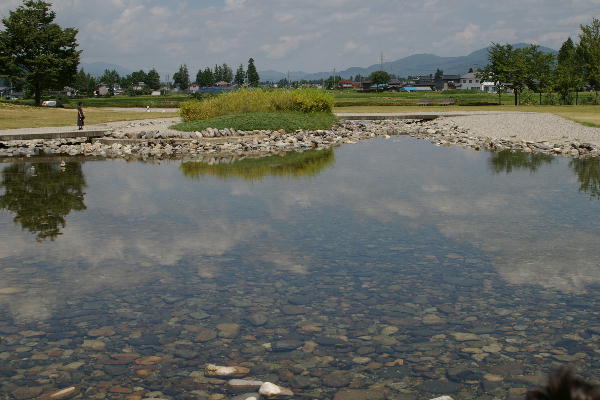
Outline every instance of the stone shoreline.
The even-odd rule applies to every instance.
[[[242,131],[230,129],[207,129],[201,132],[180,132],[169,129],[164,125],[150,121],[138,121],[111,131],[104,138],[92,139],[83,137],[66,139],[44,139],[0,141],[0,157],[28,157],[42,155],[92,156],[107,158],[142,159],[164,159],[208,156],[244,156],[259,157],[291,151],[319,150],[371,138],[405,134],[416,138],[425,139],[439,146],[460,145],[478,150],[487,149],[494,151],[510,150],[566,156],[577,158],[598,157],[600,153],[600,145],[576,140],[563,140],[558,143],[545,140],[539,141],[522,140],[517,137],[497,138],[477,135],[468,129],[460,126],[451,118],[441,117],[431,121],[390,119],[367,121],[358,120],[338,122],[331,130],[285,132],[281,131]]]

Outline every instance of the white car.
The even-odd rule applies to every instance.
[[[55,101],[43,101],[42,104],[42,106],[47,107],[57,107],[57,102]]]

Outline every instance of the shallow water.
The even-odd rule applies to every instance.
[[[300,398],[329,399],[342,388],[366,389],[391,399],[429,398],[448,393],[459,398],[516,397],[558,366],[570,365],[587,378],[598,379],[600,360],[600,161],[440,148],[407,136],[373,140],[326,151],[225,164],[167,161],[160,164],[112,161],[0,164],[0,393],[12,393],[18,388],[33,387],[45,392],[77,383],[88,398],[124,398],[112,389],[159,391],[174,398],[205,398],[206,394],[224,393],[223,385],[198,375],[206,363],[250,366],[250,376],[296,389]],[[159,362],[143,365],[119,353],[162,357]],[[221,323],[239,324],[228,331]]]

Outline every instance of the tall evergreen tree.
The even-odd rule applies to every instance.
[[[594,17],[590,25],[582,25],[579,37],[580,40],[576,50],[578,60],[581,66],[583,76],[586,82],[596,93],[596,103],[598,99],[598,92],[600,89],[600,19]]]
[[[41,1],[25,0],[22,5],[15,10],[9,12],[9,16],[2,20],[4,27],[0,32],[0,77],[7,78],[12,81],[24,81],[28,88],[33,92],[36,105],[40,105],[42,93],[46,90],[53,89],[61,89],[66,85],[71,84],[76,75],[81,51],[77,50],[78,44],[76,38],[78,31],[73,28],[62,29],[59,25],[53,22],[56,16],[55,12],[50,9],[51,3]]]
[[[245,78],[245,72],[242,64],[240,64],[236,72],[234,80],[235,83],[240,86],[244,84]]]
[[[231,68],[225,63],[222,66],[222,75],[223,81],[225,81],[229,83],[233,81],[233,72]]]
[[[199,70],[196,77],[196,82],[199,86],[203,87],[207,87],[212,86],[215,82],[214,76],[213,73],[209,67],[207,67],[203,70]]]
[[[213,77],[214,75],[215,82],[219,82],[223,80],[223,73],[222,69],[220,65],[215,65],[213,72]]]
[[[96,85],[96,80],[92,75],[88,74],[82,69],[76,75],[73,83],[74,87],[80,95],[92,96],[94,92]]]
[[[248,59],[247,75],[248,83],[251,87],[258,87],[258,86],[260,82],[260,78],[255,66],[253,58]]]
[[[146,74],[146,78],[144,81],[147,86],[151,89],[156,90],[160,88],[160,74],[153,68]]]
[[[187,65],[184,64],[180,66],[178,71],[173,75],[173,81],[175,86],[182,90],[187,90],[190,84],[189,74],[188,70]]]
[[[577,56],[576,47],[570,36],[562,45],[557,56],[557,66],[554,72],[554,77],[555,89],[558,93],[563,104],[570,104],[572,101],[571,92],[576,91],[575,101],[577,104],[578,93],[584,84],[584,79],[580,63]]]

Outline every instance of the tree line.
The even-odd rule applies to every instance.
[[[248,59],[247,71],[244,70],[244,66],[240,64],[235,73],[226,63],[219,65],[215,65],[213,69],[207,67],[198,71],[194,81],[198,86],[205,87],[213,86],[218,82],[222,82],[233,83],[240,86],[246,84],[251,87],[258,87],[260,78],[254,63],[254,58]],[[192,83],[187,65],[183,64],[173,76],[173,82],[174,86],[182,90],[186,90]]]
[[[154,90],[160,89],[161,85],[160,75],[155,69],[151,69],[147,74],[144,70],[137,71],[125,76],[120,76],[116,70],[105,70],[103,74],[97,78],[87,73],[82,69],[75,75],[72,85],[78,94],[92,96],[96,93],[98,85],[103,84],[108,87],[109,95],[114,95],[116,87],[125,88],[126,94],[133,95],[149,94]]]
[[[499,96],[509,88],[513,90],[515,106],[519,104],[519,98],[525,89],[529,89],[539,94],[540,104],[542,103],[542,93],[557,92],[563,104],[577,104],[579,92],[590,89],[596,92],[596,103],[598,103],[598,92],[600,88],[600,19],[593,18],[591,25],[581,25],[581,30],[577,44],[569,37],[562,45],[557,54],[545,53],[536,45],[532,45],[522,48],[515,48],[509,44],[503,45],[494,42],[488,52],[489,64],[477,74],[483,80],[495,83]]]

